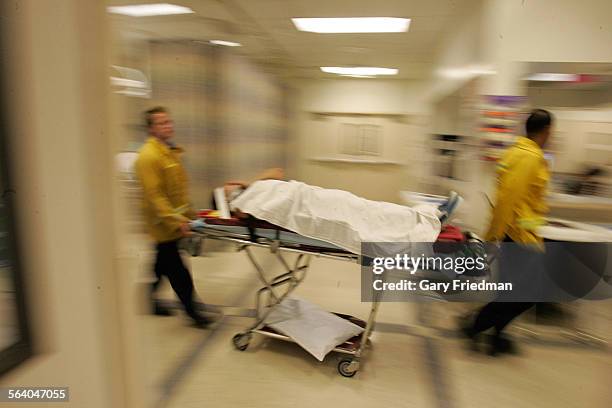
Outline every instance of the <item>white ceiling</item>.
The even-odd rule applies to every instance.
[[[136,18],[113,15],[113,20],[122,32],[137,32],[148,38],[175,38],[199,40],[221,39],[241,42],[244,46],[237,51],[270,65],[275,66],[296,77],[335,77],[330,74],[320,73],[319,66],[347,66],[354,65],[399,68],[399,79],[421,79],[430,75],[435,57],[436,49],[448,28],[453,26],[464,14],[473,12],[477,0],[267,0],[164,0],[192,8],[197,13],[188,15]],[[406,17],[412,19],[409,31],[405,33],[375,34],[320,34],[300,32],[296,30],[290,19],[294,17],[354,17],[358,16]],[[158,0],[113,0],[108,5],[150,3]]]

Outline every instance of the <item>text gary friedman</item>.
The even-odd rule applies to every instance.
[[[417,282],[406,280],[401,280],[397,282],[385,282],[381,279],[373,280],[373,289],[376,291],[414,291],[418,290],[427,291],[434,291],[447,293],[449,290],[458,291],[465,291],[469,290],[476,291],[512,291],[512,283],[506,282],[486,282],[482,281],[474,282],[467,280],[456,279],[448,282],[432,282],[428,280],[421,280]]]

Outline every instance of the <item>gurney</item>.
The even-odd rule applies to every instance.
[[[255,320],[251,326],[234,336],[232,340],[236,349],[242,351],[247,350],[254,333],[268,337],[291,342],[293,339],[273,329],[266,324],[266,320],[275,307],[285,300],[304,280],[313,257],[331,259],[362,264],[364,260],[359,254],[352,253],[327,242],[303,236],[261,220],[252,219],[222,218],[209,217],[206,211],[199,214],[203,217],[199,222],[192,225],[192,229],[203,239],[212,239],[236,244],[238,251],[244,251],[254,267],[263,286],[256,292],[255,307]],[[342,376],[353,377],[360,368],[360,362],[370,341],[380,300],[377,294],[371,303],[370,313],[366,321],[349,315],[336,313],[336,315],[362,328],[362,333],[349,339],[335,347],[332,351],[343,355],[337,366],[338,371]],[[268,279],[254,253],[253,248],[266,248],[275,256],[282,267],[282,273]],[[438,238],[438,242],[465,242],[470,238],[454,227],[446,227]],[[435,271],[419,271],[412,279],[449,279]],[[291,255],[296,255],[291,263],[287,258]]]
[[[269,337],[286,341],[293,341],[290,337],[284,335],[267,326],[265,322],[272,310],[292,293],[305,278],[312,257],[333,259],[348,262],[359,262],[359,256],[325,242],[301,236],[263,221],[246,221],[235,219],[218,219],[210,218],[205,220],[203,226],[193,228],[202,238],[219,240],[236,244],[238,251],[245,252],[256,271],[259,279],[263,285],[256,293],[255,307],[256,315],[254,323],[246,329],[233,337],[233,343],[237,350],[243,351],[247,349],[254,333]],[[354,357],[340,360],[337,371],[344,376],[351,377],[359,370],[359,361],[372,330],[378,303],[373,303],[368,321],[364,321],[349,315],[341,314],[336,315],[365,329],[360,336],[356,336],[337,346],[333,351]],[[271,278],[266,277],[264,269],[258,261],[252,248],[267,248],[275,256],[282,267],[282,273]],[[292,263],[286,257],[291,254],[296,256]]]

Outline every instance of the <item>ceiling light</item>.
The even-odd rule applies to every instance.
[[[319,67],[323,72],[336,74],[341,75],[357,75],[362,76],[385,75],[397,75],[399,70],[394,68],[368,67]]]
[[[345,74],[339,75],[343,77],[361,78],[375,78],[375,76],[371,75],[361,75]]]
[[[559,82],[577,82],[580,78],[580,76],[575,74],[555,73],[536,73],[527,77],[526,80],[533,81]]]
[[[242,44],[235,42],[220,40],[210,40],[209,42],[212,44],[217,45],[233,47],[238,47],[242,45]]]
[[[376,33],[407,32],[410,23],[410,19],[403,18],[383,17],[360,17],[356,18],[292,18],[292,22],[298,30],[302,31],[318,33]]]
[[[154,4],[141,4],[137,5],[115,6],[108,7],[107,10],[109,13],[125,15],[135,17],[141,17],[167,15],[187,14],[194,13],[194,11],[187,7],[165,3],[158,3]]]

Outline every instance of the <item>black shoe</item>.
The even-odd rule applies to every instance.
[[[189,317],[193,320],[193,323],[195,327],[201,328],[205,328],[209,326],[209,325],[213,323],[213,321],[207,318],[201,314],[197,312],[193,311],[194,312],[188,312]]]
[[[172,313],[170,309],[164,306],[157,302],[153,302],[153,314],[159,316],[172,316]]]
[[[510,354],[514,355],[519,353],[515,344],[515,343],[508,338],[503,336],[495,335],[490,338],[490,345],[489,354],[492,356],[497,356],[503,354]]]
[[[478,346],[478,334],[474,332],[473,328],[470,326],[462,326],[459,331],[462,337],[468,340],[467,346],[469,351],[475,352],[479,352],[480,350]]]
[[[475,338],[475,334],[471,326],[463,326],[461,327],[460,328],[460,334],[464,337],[468,339],[473,339]]]
[[[537,324],[541,325],[562,326],[570,322],[574,316],[566,309],[564,309],[561,305],[553,303],[538,303],[535,308],[535,312],[536,320]]]

